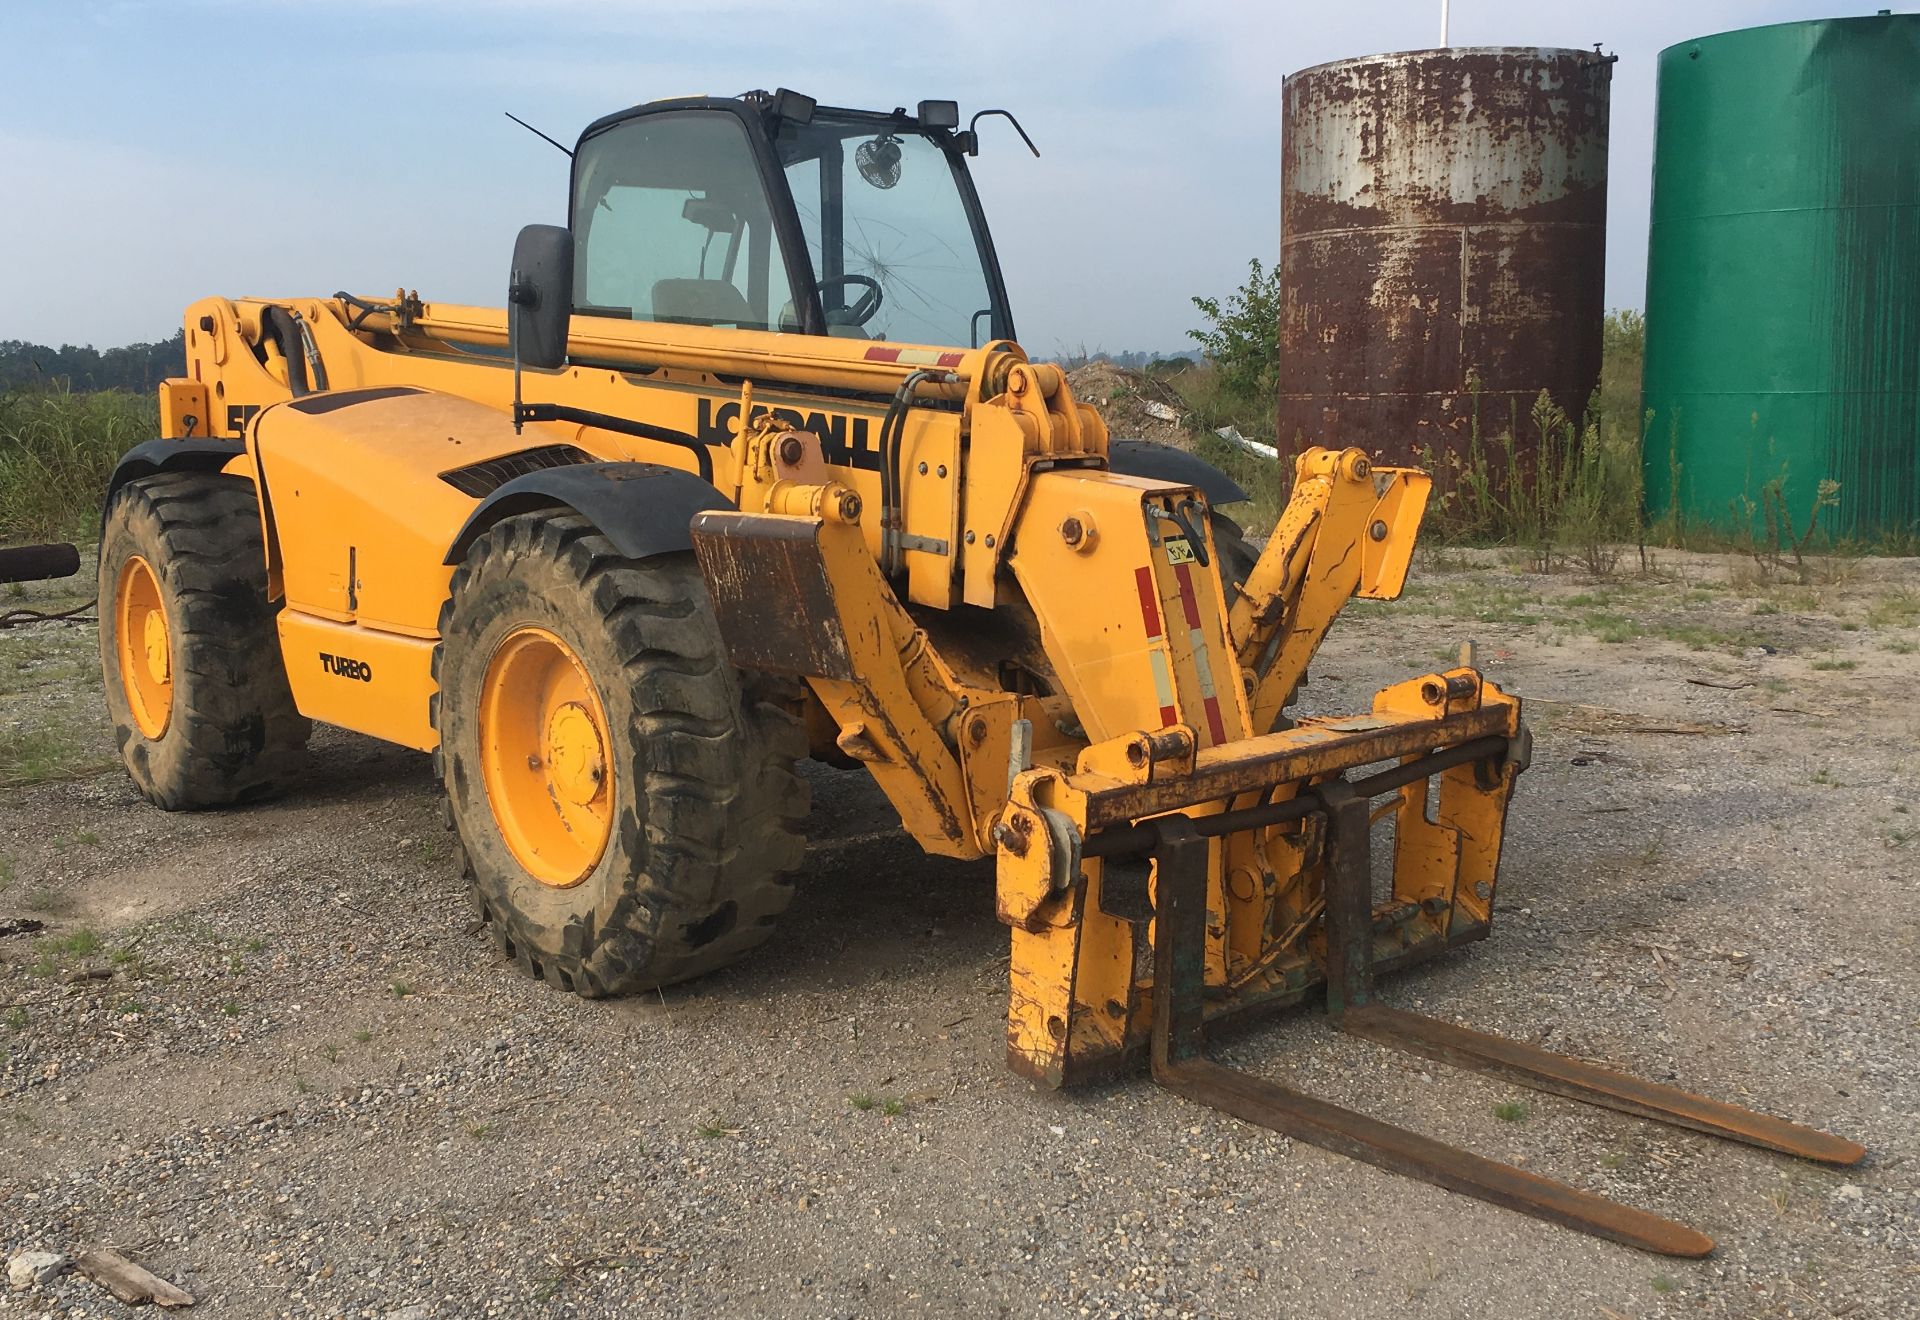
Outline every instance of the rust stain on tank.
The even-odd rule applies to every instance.
[[[1303,70],[1284,80],[1280,435],[1284,444],[1358,445],[1391,462],[1465,447],[1477,401],[1484,435],[1496,435],[1518,420],[1522,448],[1537,441],[1527,417],[1541,389],[1577,417],[1598,384],[1603,297],[1608,99],[1612,58],[1586,51],[1521,48],[1455,48],[1348,60]]]

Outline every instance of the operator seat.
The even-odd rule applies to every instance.
[[[753,315],[745,296],[729,281],[714,279],[675,278],[658,280],[653,284],[651,298],[655,321],[700,325],[758,329],[765,328]]]

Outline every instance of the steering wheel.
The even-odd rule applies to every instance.
[[[877,280],[861,274],[844,274],[817,282],[816,290],[823,293],[830,288],[851,285],[860,286],[865,290],[851,306],[829,310],[826,315],[830,324],[863,326],[877,313],[884,299],[882,287]]]

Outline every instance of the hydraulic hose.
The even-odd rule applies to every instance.
[[[308,381],[307,368],[308,356],[302,328],[291,311],[277,306],[269,306],[264,310],[263,321],[279,347],[285,361],[289,388],[294,397],[303,397],[312,391]]]

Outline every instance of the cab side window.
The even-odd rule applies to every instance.
[[[717,111],[685,111],[649,115],[615,125],[582,143],[574,169],[575,297],[577,314],[758,330],[794,328],[791,289],[772,222],[771,209],[744,127],[733,114]]]

